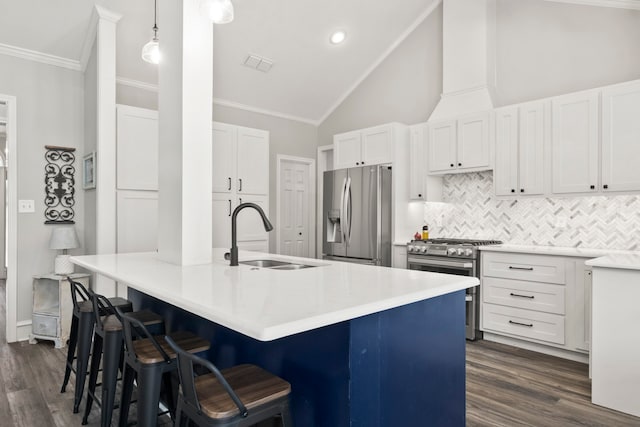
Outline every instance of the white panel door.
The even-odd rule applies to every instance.
[[[562,96],[552,99],[552,193],[570,193],[596,191],[598,187],[598,93],[593,91],[579,93]]]
[[[494,173],[494,185],[496,195],[502,196],[515,194],[518,187],[518,106],[497,109],[495,112],[496,140],[496,153]]]
[[[214,122],[212,136],[212,154],[213,158],[212,167],[212,192],[231,192],[235,185],[236,170],[237,158],[236,160],[237,150],[236,142],[237,140],[237,126]]]
[[[455,119],[450,121],[442,122],[429,125],[428,153],[429,173],[454,171],[456,167],[456,125]]]
[[[235,196],[228,193],[212,193],[212,247],[217,248],[231,248],[231,218],[232,210],[235,206]]]
[[[631,191],[640,190],[640,168],[638,162],[640,158],[640,83],[636,82],[634,84],[619,86],[603,90],[602,95],[603,108],[602,121],[603,130],[602,135],[602,190],[607,191]]]
[[[361,131],[354,131],[334,136],[334,169],[350,168],[351,167],[359,166],[362,160],[362,153],[361,148],[362,144]]]
[[[237,146],[237,185],[236,190],[238,194],[244,194],[267,195],[269,191],[269,131],[238,127]]]
[[[309,165],[293,161],[281,161],[280,166],[280,216],[279,220],[280,232],[280,254],[304,257],[308,257],[310,250],[309,210],[311,203],[311,198],[309,186]]]
[[[261,218],[259,214],[255,209],[249,208],[245,208],[237,214],[237,237],[238,241],[247,241],[268,240],[269,238],[268,232],[266,232]],[[237,199],[237,203],[234,208],[239,204],[249,202],[254,203],[261,207],[267,216],[269,216],[268,196],[252,195],[239,195]]]
[[[384,164],[393,162],[393,125],[385,125],[367,129],[362,131],[362,157],[360,165]]]
[[[428,131],[425,125],[421,124],[410,127],[410,133],[409,149],[409,200],[425,200],[426,196],[425,191],[425,180],[424,176],[425,172],[425,154],[427,141],[426,138]]]
[[[526,195],[536,195],[543,194],[544,190],[543,182],[544,154],[544,134],[545,130],[544,121],[544,102],[535,102],[526,104],[520,106],[519,115],[519,187],[516,191]]]
[[[457,122],[458,130],[457,138],[458,140],[457,162],[456,166],[459,168],[471,168],[488,167],[490,163],[489,132],[489,113],[485,112],[459,118]]]
[[[121,105],[117,105],[117,128],[116,133],[117,143],[116,147],[117,165],[117,188],[129,190],[158,190],[158,120],[157,111]]]
[[[117,191],[117,232],[116,249],[118,253],[139,252],[148,252],[157,250],[158,231],[158,193],[154,191]]]

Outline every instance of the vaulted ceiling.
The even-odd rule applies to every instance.
[[[267,111],[315,123],[320,122],[366,74],[442,0],[233,0],[236,18],[232,23],[214,26],[214,97],[220,101]],[[79,65],[94,3],[122,15],[118,28],[117,53],[117,75],[122,79],[153,84],[157,82],[157,67],[140,60],[140,49],[152,36],[153,16],[153,0],[0,0],[0,52],[22,53],[26,55],[36,52]],[[242,65],[249,52],[273,60],[274,65],[270,72],[264,73]],[[329,36],[336,28],[347,31],[347,40],[341,45],[330,45]],[[640,0],[559,0],[568,2],[626,4],[640,4]],[[162,45],[162,29],[160,25],[159,36]],[[162,10],[158,10],[160,23]]]

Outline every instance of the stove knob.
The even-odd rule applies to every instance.
[[[455,255],[456,253],[456,249],[454,248],[450,248],[447,250],[447,254],[450,256]]]
[[[422,253],[426,253],[427,252],[427,248],[426,246],[422,246],[421,245],[420,250]]]
[[[471,250],[473,249],[465,249],[465,256],[472,256],[473,251]]]
[[[459,256],[463,256],[465,252],[465,250],[461,248],[459,248],[458,250],[457,248],[457,253]]]

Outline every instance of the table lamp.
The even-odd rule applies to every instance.
[[[62,250],[62,254],[58,254],[55,259],[54,268],[54,273],[60,275],[71,274],[74,270],[74,266],[70,261],[70,255],[67,254],[67,250],[79,247],[79,241],[74,227],[55,227],[52,231],[49,243],[49,248],[55,250]]]

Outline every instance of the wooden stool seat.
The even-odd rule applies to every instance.
[[[161,316],[147,309],[145,309],[138,311],[129,313],[130,316],[137,319],[146,326],[150,326],[162,323],[164,320]],[[109,332],[121,331],[123,328],[122,324],[115,314],[101,317],[104,331]]]
[[[123,298],[119,297],[111,297],[113,298],[108,298],[109,302],[115,307],[119,307],[124,311],[132,311],[132,307],[131,302]],[[83,312],[90,313],[94,310],[92,300],[86,300],[84,301],[78,301],[78,308],[77,306],[78,311]]]
[[[221,370],[221,373],[247,409],[250,410],[260,405],[266,404],[288,395],[291,390],[290,384],[284,380],[255,365],[244,364]],[[217,379],[214,374],[207,374],[196,377],[195,383],[196,392],[199,397],[202,412],[211,418],[219,419],[231,417],[239,414],[239,409],[223,386]]]
[[[209,342],[187,331],[179,331],[168,335],[182,348],[189,353],[195,353],[208,350],[211,347]],[[150,339],[146,338],[133,341],[133,348],[138,361],[142,364],[152,364],[164,361],[163,355],[159,352]],[[155,339],[162,349],[171,359],[176,359],[176,352],[168,345],[163,336],[154,336]]]

